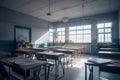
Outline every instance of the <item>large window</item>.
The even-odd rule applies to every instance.
[[[65,42],[65,28],[57,28],[57,42]]]
[[[91,41],[91,25],[83,25],[79,26],[75,26],[69,27],[69,42],[80,43],[90,43]]]
[[[49,29],[49,38],[50,42],[53,42],[53,35],[54,29]]]
[[[110,22],[106,23],[103,23],[97,24],[98,36],[98,42],[104,42],[107,43],[105,42],[109,43],[113,41],[111,40],[112,38],[111,34],[112,24],[111,22]]]

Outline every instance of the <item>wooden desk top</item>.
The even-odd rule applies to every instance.
[[[25,48],[26,49],[22,48],[24,49],[16,49],[15,52],[19,53],[28,54],[35,53],[37,51],[29,49]]]
[[[59,60],[63,55],[64,57],[64,53],[54,52],[50,52],[44,51],[46,52],[37,52],[36,54],[40,56],[43,56],[47,59]]]
[[[80,50],[83,50],[85,48],[81,47],[64,47],[63,45],[62,49],[73,50],[78,50],[76,51]]]
[[[28,48],[31,50],[36,50],[34,51],[39,52],[42,51],[40,52],[44,51],[48,51],[50,49],[48,48]]]
[[[37,52],[37,54],[49,55],[54,56],[60,56],[64,55],[64,53],[54,52],[49,52],[51,51],[47,52],[49,51],[45,51],[43,52]]]
[[[120,69],[120,59],[116,60],[112,60],[111,58],[111,62],[104,64],[99,64],[87,61],[85,64],[90,65],[98,66],[102,66],[115,67],[119,67]],[[100,58],[98,59],[102,59],[104,58]]]
[[[58,52],[62,52],[66,54],[72,54],[76,51],[75,50],[65,49],[56,49],[53,51]]]
[[[27,65],[23,66],[17,65],[14,63],[10,61],[16,61],[20,59],[25,60],[29,60],[31,59],[20,57],[10,57],[12,58],[7,58],[0,60],[0,62],[10,67],[22,70],[25,70],[23,71],[33,69],[46,64],[48,63],[45,61],[36,61],[38,62],[30,65]]]

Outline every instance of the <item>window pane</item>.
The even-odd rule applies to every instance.
[[[111,30],[112,29],[109,28],[105,29],[105,32],[111,32]]]
[[[65,32],[61,32],[61,35],[65,35]]]
[[[86,25],[85,24],[84,29],[90,29],[91,27],[91,25]]]
[[[104,36],[104,34],[99,34],[99,36],[98,34],[99,38],[103,38]]]
[[[61,31],[60,27],[59,29],[58,27],[57,31]]]
[[[57,28],[57,31],[65,31],[65,28]]]
[[[76,35],[72,35],[68,37],[70,38],[73,39],[71,38],[76,38]]]
[[[97,24],[97,28],[104,28],[104,23],[100,23],[102,24]]]
[[[84,30],[84,34],[89,33],[90,34],[91,33],[90,30]]]
[[[106,39],[107,38],[111,38],[111,34],[105,34]]]
[[[77,34],[83,34],[83,30],[79,30],[78,32],[77,30]]]
[[[65,28],[61,28],[61,31],[65,31]]]
[[[53,33],[49,33],[49,35],[53,36]]]
[[[76,36],[77,39],[82,37],[79,35]]]
[[[61,35],[61,32],[58,32],[58,36]]]
[[[61,36],[62,39],[66,38],[64,37],[66,36]]]
[[[77,26],[77,31],[79,29],[83,29],[83,26]]]
[[[76,31],[70,31],[69,34],[76,34]]]
[[[76,30],[76,29],[75,25],[74,27],[69,27],[69,30]]]
[[[98,33],[103,33],[104,31],[104,29],[100,29],[99,28]]]
[[[55,30],[53,29],[49,29],[49,32],[53,32]]]
[[[105,23],[105,27],[112,27],[112,23],[110,21],[109,23]]]

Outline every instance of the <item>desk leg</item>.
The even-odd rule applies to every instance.
[[[92,80],[93,80],[93,66],[91,66],[92,75],[91,76]]]
[[[24,80],[26,80],[26,71],[24,71]]]
[[[47,79],[46,76],[47,77],[46,73],[47,69],[46,71],[47,66],[45,64],[44,69],[45,75],[45,80],[47,80]]]
[[[11,72],[11,68],[9,66],[9,72],[8,77],[9,75],[9,80],[11,80],[10,76]]]
[[[63,70],[63,76],[65,73],[65,67],[64,62],[63,64],[61,60],[60,60]],[[64,61],[64,56],[63,58],[63,63]]]
[[[93,65],[88,65],[89,69],[89,73],[90,71],[89,76],[89,80],[93,80]]]
[[[63,72],[63,77],[65,73],[65,67],[61,60],[62,58],[61,56],[58,62],[60,62],[57,64],[60,64],[62,68]],[[63,63],[64,61],[64,56],[63,58]]]
[[[85,80],[87,80],[87,64],[85,64]]]
[[[57,80],[58,76],[58,64],[56,59],[55,61],[55,80]]]
[[[100,66],[98,72],[98,77],[99,79],[97,80],[100,80]]]
[[[47,80],[49,80],[49,76],[50,66],[48,66],[48,67],[47,71],[48,69],[47,74]]]
[[[72,59],[73,55],[71,53],[71,68],[72,66]]]

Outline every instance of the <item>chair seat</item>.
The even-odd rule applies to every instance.
[[[46,62],[50,65],[54,65],[54,63],[52,62]]]

